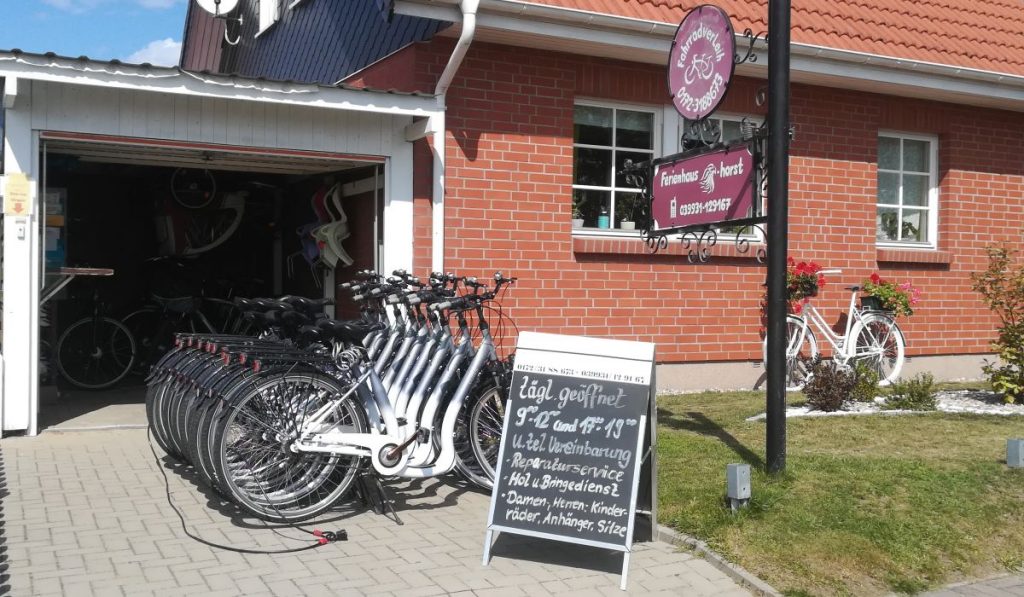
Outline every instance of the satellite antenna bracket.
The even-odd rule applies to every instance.
[[[241,28],[244,22],[244,17],[241,13],[238,17],[229,17],[228,14],[234,11],[239,4],[239,0],[196,0],[197,4],[204,10],[209,13],[215,18],[225,21],[224,39],[226,43],[233,46],[238,44],[241,39]],[[229,22],[234,22],[238,24],[239,32],[237,36],[234,40],[230,39],[227,26]]]

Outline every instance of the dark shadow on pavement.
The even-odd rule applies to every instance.
[[[500,533],[495,541],[491,550],[492,559],[496,557],[535,562],[551,565],[565,566],[615,574],[622,573],[623,553],[607,549],[506,533]]]
[[[161,465],[166,469],[192,485],[206,498],[208,507],[228,519],[233,526],[248,530],[292,528],[294,525],[264,521],[244,511],[232,500],[222,495],[203,480],[193,466],[164,455],[161,459]],[[344,520],[365,512],[369,509],[361,502],[345,497],[336,505],[314,520],[318,523],[330,523]]]
[[[744,445],[719,425],[700,412],[691,411],[686,413],[684,418],[665,409],[658,409],[658,423],[677,430],[693,432],[701,435],[718,439],[739,455],[743,460],[752,466],[759,468],[764,468],[764,461],[759,455]]]
[[[455,506],[461,495],[471,491],[487,493],[475,486],[449,475],[443,478],[432,480],[417,479],[409,480],[397,478],[385,479],[382,483],[386,494],[400,517],[403,512],[432,510]],[[223,495],[206,482],[193,466],[177,460],[164,454],[160,459],[160,465],[197,489],[207,500],[206,506],[230,520],[233,526],[249,530],[291,528],[292,525],[263,521],[244,511],[231,499]],[[319,525],[342,521],[373,510],[371,503],[364,499],[356,489],[357,483],[353,483],[353,489],[332,508],[314,519]],[[440,486],[448,486],[453,490],[438,501]],[[410,503],[425,501],[427,503]]]
[[[397,478],[386,479],[381,482],[394,501],[395,507],[399,514],[404,511],[415,511],[439,509],[456,505],[460,496],[468,492],[474,492],[486,494],[483,490],[453,475],[448,475],[444,477],[431,479],[432,483],[426,484],[427,479],[415,479],[409,480]],[[410,503],[411,501],[434,500],[439,497],[439,489],[442,485],[449,487],[453,490],[439,502],[433,501],[426,503]]]

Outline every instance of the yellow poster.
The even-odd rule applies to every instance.
[[[23,173],[12,173],[5,176],[4,201],[4,215],[25,216],[30,214],[32,210],[31,184],[27,176]]]

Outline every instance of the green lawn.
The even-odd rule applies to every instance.
[[[1005,444],[1007,437],[1024,437],[1024,418],[931,413],[905,416],[862,416],[788,420],[787,473],[776,480],[763,473],[765,424],[744,419],[764,411],[763,392],[732,392],[659,397],[659,522],[704,540],[721,553],[785,592],[797,595],[866,595],[917,591],[970,577],[983,576],[1024,565],[1024,472],[1005,467]],[[748,462],[753,468],[751,507],[735,516],[724,505],[726,464],[731,462]]]

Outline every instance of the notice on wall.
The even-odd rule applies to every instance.
[[[518,343],[488,523],[488,532],[509,532],[629,552],[632,542],[640,466],[647,454],[644,442],[652,384],[654,344],[534,333],[522,333]]]
[[[4,176],[3,185],[4,211],[4,215],[21,216],[27,216],[31,214],[32,210],[32,183],[24,173],[12,173]]]

